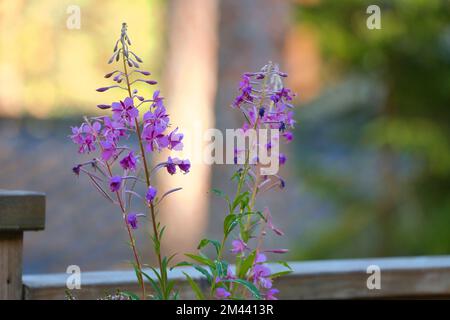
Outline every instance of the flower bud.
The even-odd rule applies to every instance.
[[[112,87],[102,87],[95,90],[98,92],[103,92],[108,90]]]
[[[111,108],[111,105],[100,104],[96,106],[98,107],[98,108],[103,110]]]
[[[157,189],[151,186],[150,186],[147,191],[146,195],[146,199],[149,203],[153,201],[155,198],[157,193]]]

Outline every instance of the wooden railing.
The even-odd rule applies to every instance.
[[[450,256],[421,257],[387,258],[290,262],[293,273],[276,280],[276,287],[280,289],[280,299],[345,299],[390,298],[450,298]],[[24,275],[21,280],[22,231],[44,229],[44,196],[39,193],[0,191],[0,299],[65,299],[66,285],[69,274]],[[139,292],[134,271],[81,272],[81,290],[71,290],[72,295],[80,299],[95,299],[114,293],[118,290]],[[170,275],[180,290],[180,296],[186,299],[195,298],[181,271],[187,272],[197,281],[202,289],[207,290],[207,283],[196,270],[187,267],[173,270]],[[369,289],[367,283],[374,266],[379,271],[381,288]],[[284,267],[273,265],[271,269],[275,272]]]
[[[0,299],[22,299],[22,262],[23,232],[31,230],[40,230],[44,229],[45,223],[45,195],[41,193],[30,192],[26,191],[14,191],[0,190]]]
[[[276,286],[280,291],[279,298],[284,299],[319,299],[416,298],[439,297],[450,298],[450,257],[446,256],[430,257],[393,258],[373,259],[335,260],[300,262],[290,262],[293,273],[276,280]],[[72,291],[73,295],[80,299],[95,299],[120,290],[139,292],[134,271],[111,271],[85,272],[81,274],[81,289]],[[25,299],[63,299],[66,286],[67,274],[48,274],[46,275],[27,275],[23,276]],[[182,271],[186,272],[194,278],[206,292],[206,282],[197,271],[190,268],[174,269],[170,276],[176,280],[182,298],[193,299],[193,294],[184,278]],[[367,286],[367,280],[371,274],[367,274],[367,268],[372,265],[377,265],[381,271],[381,288],[369,290]],[[273,265],[271,269],[275,272],[282,267]]]

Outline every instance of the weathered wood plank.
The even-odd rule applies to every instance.
[[[294,271],[291,275],[278,279],[274,285],[281,290],[280,299],[338,299],[416,297],[424,298],[429,297],[450,297],[450,256],[433,256],[431,257],[415,257],[368,259],[336,260],[296,262],[289,263]],[[106,293],[114,293],[117,289],[138,292],[134,272],[128,271],[82,272],[82,288],[73,292],[79,299],[93,299],[101,297]],[[65,285],[68,274],[49,274],[47,275],[27,275],[23,277],[25,295],[25,299],[64,299]],[[184,278],[181,271],[186,272],[199,282],[202,288],[206,289],[206,285],[198,272],[191,268],[182,268],[171,271],[170,277],[178,282],[182,297],[187,299],[194,298]],[[366,285],[368,277],[367,266],[376,265],[381,269],[381,290],[369,290]],[[283,267],[274,264],[271,268],[273,272],[281,271]]]
[[[22,299],[22,261],[23,239],[23,231],[30,230],[39,230],[44,229],[45,223],[45,194],[27,191],[13,191],[0,189],[0,299]]]
[[[0,300],[17,300],[22,299],[22,254],[23,234],[20,230],[16,232],[0,232]]]
[[[23,231],[30,230],[42,230],[45,226],[45,194],[41,193],[26,191],[13,191],[0,189],[0,232],[4,230],[9,231],[19,230]]]

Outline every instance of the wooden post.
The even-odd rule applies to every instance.
[[[0,189],[0,300],[15,300],[22,299],[22,262],[23,232],[31,230],[43,230],[45,226],[45,194],[26,191],[12,191]]]

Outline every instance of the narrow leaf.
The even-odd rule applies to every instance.
[[[204,294],[203,293],[198,285],[187,273],[183,272],[183,273],[186,277],[194,292],[199,300],[205,300]]]

